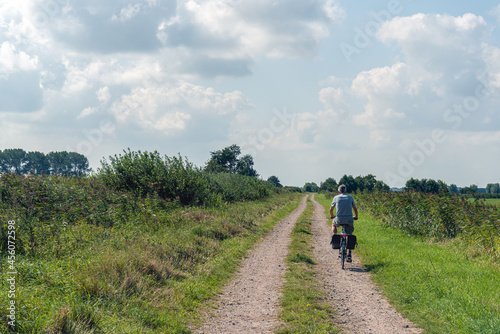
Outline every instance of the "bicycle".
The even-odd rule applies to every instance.
[[[355,248],[356,240],[356,235],[349,235],[345,232],[345,228],[342,224],[342,232],[339,236],[338,234],[332,235],[332,240],[331,242],[333,249],[339,249],[339,255],[341,264],[341,268],[344,269],[345,267],[345,262],[348,255],[348,249],[350,250]]]

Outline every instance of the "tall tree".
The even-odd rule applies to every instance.
[[[448,188],[450,192],[454,193],[458,193],[459,191],[459,190],[456,184],[450,184],[449,188]]]
[[[463,194],[476,194],[478,191],[478,189],[477,185],[471,185],[468,187],[464,187],[460,189],[460,193]]]
[[[390,187],[382,181],[378,180],[377,180],[374,186],[374,190],[381,191],[390,191]]]
[[[244,156],[237,160],[236,169],[236,173],[243,175],[256,177],[260,175],[257,172],[253,167],[254,164],[253,157],[249,155],[244,155]]]
[[[423,189],[421,183],[418,179],[410,178],[405,184],[404,190],[407,191],[423,191]]]
[[[206,165],[205,170],[212,172],[224,172],[235,173],[238,161],[238,157],[241,153],[241,150],[239,146],[233,144],[230,146],[218,151],[210,152],[211,158]]]
[[[87,174],[90,170],[89,165],[89,163],[87,159],[84,155],[74,152],[69,152],[67,156],[68,170],[67,175],[80,176]]]
[[[486,192],[491,194],[500,193],[500,184],[498,183],[488,183],[486,187]]]
[[[436,181],[432,179],[424,179],[422,183],[423,191],[427,193],[439,193],[440,189],[439,183]]]
[[[266,180],[271,183],[275,186],[281,188],[282,186],[278,178],[279,177],[277,177],[273,175],[274,176],[271,176]]]
[[[50,165],[51,174],[60,175],[67,175],[70,168],[68,165],[68,152],[64,151],[60,152],[51,152],[47,155]]]
[[[239,146],[234,144],[230,146],[218,151],[210,152],[211,158],[207,163],[204,169],[209,172],[222,172],[235,173],[250,176],[255,176],[255,177],[259,175],[253,167],[254,164],[253,157],[249,155],[245,155],[240,158],[238,158],[241,153],[241,150]]]
[[[358,186],[356,181],[352,175],[343,175],[341,179],[339,181],[339,185],[340,185],[344,184],[346,187],[347,188],[346,191],[350,193],[358,190]]]
[[[306,192],[318,192],[319,188],[316,183],[312,182],[309,182],[304,185],[303,190]]]
[[[28,162],[27,157],[27,153],[22,149],[5,149],[0,156],[0,165],[3,173],[16,173],[20,175],[24,173],[26,166]]]
[[[337,192],[338,185],[334,178],[328,177],[325,181],[320,183],[319,191]]]
[[[50,163],[45,154],[37,151],[32,152],[28,152],[26,156],[28,161],[26,171],[27,174],[50,174]]]
[[[444,181],[440,180],[437,181],[437,182],[439,185],[439,191],[442,192],[449,192],[449,187]]]
[[[362,178],[363,188],[369,191],[371,191],[374,189],[377,182],[375,175],[369,174]],[[359,183],[358,186],[359,188]]]

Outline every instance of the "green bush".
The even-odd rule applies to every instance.
[[[222,200],[229,202],[248,200],[255,200],[269,196],[273,190],[274,186],[268,182],[260,180],[256,178],[237,174],[223,173],[212,173],[207,175],[211,190],[221,196]]]
[[[156,196],[168,200],[178,200],[183,204],[204,204],[211,198],[207,179],[201,170],[186,160],[181,157],[161,157],[158,152],[135,152],[130,150],[122,155],[116,155],[110,158],[110,162],[102,161],[102,168],[99,169],[98,174],[104,181],[108,185],[118,190],[128,191],[139,197]]]
[[[102,161],[102,167],[98,172],[100,177],[108,185],[118,190],[131,192],[137,197],[156,196],[164,200],[177,201],[184,205],[212,205],[222,201],[231,202],[245,200],[253,200],[266,197],[270,195],[272,187],[268,182],[249,176],[222,172],[218,173],[206,172],[180,157],[161,157],[158,152],[134,152],[129,150],[122,155],[116,155],[110,158],[110,162]]]

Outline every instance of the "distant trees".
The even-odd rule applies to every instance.
[[[496,194],[500,193],[500,184],[498,183],[488,183],[486,187],[486,193],[492,194]]]
[[[303,187],[303,191],[308,192],[318,192],[319,190],[319,188],[316,183],[312,182],[307,182],[309,183],[305,183],[305,185]]]
[[[344,175],[340,178],[339,183],[339,185],[345,185],[346,187],[347,192],[354,192],[358,190],[358,185],[355,179],[352,175]]]
[[[464,187],[460,189],[460,193],[463,194],[474,194],[478,193],[478,189],[477,185],[471,185],[468,187]]]
[[[337,183],[334,178],[329,177],[325,181],[320,183],[319,191],[332,192],[337,192],[340,185],[345,185],[347,189],[347,192],[366,191],[371,191],[375,190],[382,191],[389,191],[390,187],[382,181],[376,179],[374,175],[370,174],[363,176],[358,176],[354,177],[351,175],[346,175],[346,174],[341,177]]]
[[[454,193],[458,193],[459,191],[459,190],[456,184],[450,184],[448,188],[450,192]]]
[[[279,188],[283,187],[278,178],[279,177],[273,176],[271,176],[266,180],[271,183],[275,186]]]
[[[37,175],[41,174],[52,175],[81,176],[90,172],[89,163],[87,158],[81,154],[74,152],[50,152],[48,155],[37,151],[27,152],[22,149],[6,149],[2,151],[0,149],[0,173],[15,173],[21,175],[26,175],[33,174]]]
[[[338,185],[334,178],[328,177],[325,181],[320,183],[319,191],[334,192],[336,192],[338,188]]]
[[[432,179],[422,179],[420,180],[412,178],[406,182],[404,189],[406,191],[416,191],[426,193],[431,193],[448,192],[449,190],[448,186],[444,182],[440,180],[436,181]]]
[[[213,172],[218,173],[223,172],[257,177],[259,175],[253,167],[254,165],[253,157],[249,155],[245,155],[240,158],[237,157],[241,154],[241,148],[237,145],[232,145],[221,150],[210,152],[211,156],[210,160],[206,164],[204,170],[208,172]]]

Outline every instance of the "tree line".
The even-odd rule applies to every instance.
[[[51,152],[47,154],[36,151],[27,152],[22,149],[6,149],[0,152],[0,173],[4,174],[8,173],[12,173],[20,175],[53,175],[76,176],[82,176],[87,174],[91,171],[88,160],[84,155],[74,152],[60,151],[62,152]]]
[[[447,192],[465,194],[471,195],[472,194],[478,194],[479,192],[477,185],[472,185],[460,188],[455,184],[448,185],[444,182],[440,180],[426,179],[418,179],[410,178],[406,183],[404,189],[406,191],[416,191],[426,193],[434,193]],[[500,187],[499,183],[488,183],[485,189],[485,193],[490,194],[500,194]]]
[[[338,192],[338,187],[342,184],[346,186],[348,192],[365,191],[371,191],[375,190],[384,191],[389,191],[390,187],[382,181],[376,179],[374,175],[370,174],[363,176],[358,176],[354,177],[351,175],[345,175],[340,178],[338,182],[333,178],[329,177],[323,182],[321,182],[319,186],[313,182],[308,182],[303,186],[303,190],[307,192]]]

